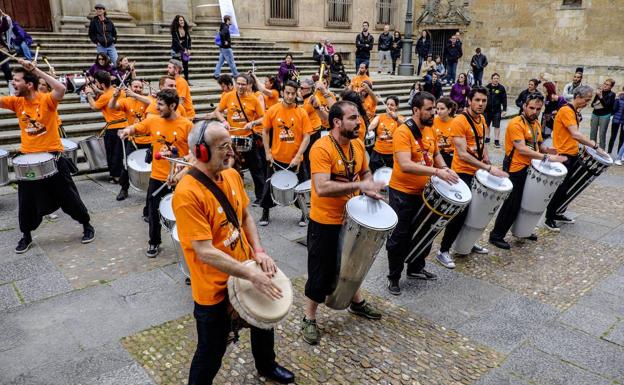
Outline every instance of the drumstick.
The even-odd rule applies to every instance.
[[[167,160],[170,162],[180,164],[186,166],[192,167],[193,165],[192,163],[182,160],[178,158],[173,158],[165,156],[164,156],[160,153],[156,153],[153,157],[157,160]]]
[[[36,63],[38,58],[40,47],[40,45],[38,44],[36,44],[36,49],[34,58],[32,62],[35,63]]]
[[[252,63],[252,73],[256,74],[255,73],[255,60],[252,60],[251,65]]]
[[[128,167],[127,166],[127,161],[125,143],[125,138],[123,138],[121,139],[122,143],[123,163],[124,168],[127,172]]]

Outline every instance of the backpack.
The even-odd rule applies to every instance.
[[[217,31],[214,38],[215,45],[219,46],[219,48],[221,44],[221,40],[220,31]]]

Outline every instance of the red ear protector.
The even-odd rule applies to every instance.
[[[194,147],[194,155],[197,160],[203,163],[209,162],[211,158],[211,154],[210,149],[208,145],[205,141],[205,132],[209,121],[203,121],[199,137],[197,142]]]

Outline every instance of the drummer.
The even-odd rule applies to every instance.
[[[488,93],[486,88],[479,86],[471,89],[468,95],[468,103],[467,110],[457,115],[451,123],[451,135],[455,151],[451,167],[468,186],[472,186],[472,180],[477,170],[482,169],[497,177],[508,177],[507,173],[490,164],[487,146],[484,145],[484,135],[486,128],[483,112],[486,106]],[[441,264],[452,270],[455,266],[453,258],[450,253],[451,246],[460,232],[469,210],[468,206],[447,223],[441,243],[440,249],[436,257]],[[472,252],[486,255],[489,251],[485,248],[474,244]]]
[[[282,291],[270,280],[277,270],[275,263],[262,247],[257,229],[248,208],[249,200],[239,173],[230,167],[234,154],[228,130],[219,122],[212,122],[195,128],[190,136],[190,145],[196,158],[195,167],[181,179],[173,199],[173,208],[182,249],[190,272],[198,337],[196,350],[190,366],[189,384],[211,384],[219,369],[226,349],[231,323],[226,280],[230,275],[248,280],[253,283],[255,289],[272,299],[282,298]],[[265,330],[251,326],[251,345],[256,368],[261,376],[280,383],[294,383],[294,374],[275,362],[274,330]],[[241,263],[252,258],[262,267],[262,273]],[[220,193],[216,196],[212,191]],[[205,177],[205,183],[200,180]]]
[[[190,87],[188,82],[186,81],[184,77],[179,74],[183,71],[183,66],[181,61],[174,59],[170,59],[167,68],[167,74],[175,79],[176,89],[180,99],[180,103],[184,108],[185,113],[185,117],[192,120],[195,116],[195,111],[192,100]]]
[[[327,88],[327,79],[323,77],[322,81],[314,82],[314,78],[319,78],[314,74],[312,79],[306,79],[301,82],[300,93],[303,100],[303,107],[308,114],[312,127],[313,132],[310,136],[310,142],[304,154],[304,162],[309,172],[310,167],[309,160],[309,152],[312,146],[321,136],[321,129],[329,130],[328,114],[329,109],[336,101],[336,96]]]
[[[339,101],[332,106],[329,113],[329,121],[332,127],[330,133],[317,141],[310,152],[312,181],[311,186],[311,208],[307,236],[308,260],[308,277],[305,287],[306,302],[305,307],[305,316],[302,322],[302,337],[308,344],[317,344],[320,339],[320,333],[316,321],[317,308],[332,291],[339,255],[339,236],[341,231],[345,207],[348,200],[361,192],[375,199],[383,199],[379,192],[383,186],[383,182],[374,182],[366,160],[364,143],[358,139],[359,121],[358,108],[353,102]],[[371,319],[380,319],[382,314],[364,300],[359,289],[354,296],[348,309],[351,313]]]
[[[606,157],[608,156],[604,150],[599,148],[597,142],[588,138],[580,132],[579,115],[581,110],[591,102],[594,92],[593,87],[586,85],[580,85],[573,91],[573,100],[560,108],[555,116],[553,127],[553,144],[559,155],[565,155],[568,159],[563,163],[569,171],[575,163],[579,160],[579,143],[597,150],[602,155]],[[574,223],[574,220],[563,214],[557,214],[557,210],[561,205],[566,196],[566,192],[574,181],[572,179],[573,173],[569,172],[562,183],[557,189],[547,207],[545,221],[545,226],[549,229],[556,232],[561,231],[557,223]]]
[[[66,90],[63,84],[28,61],[19,58],[18,62],[22,67],[13,68],[12,86],[15,90],[15,96],[0,96],[0,107],[14,111],[20,127],[21,140],[20,153],[25,154],[48,152],[56,155],[64,152],[58,129],[58,103],[64,96]],[[69,160],[61,155],[56,162],[58,173],[48,178],[32,181],[18,181],[18,217],[20,230],[23,235],[14,251],[18,254],[25,253],[32,245],[32,232],[39,226],[44,215],[48,215],[60,208],[83,226],[82,243],[91,243],[95,238],[95,230],[90,223],[90,216],[71,177]],[[43,94],[37,91],[39,78],[44,79],[52,88],[51,92]]]
[[[513,185],[513,189],[501,207],[495,222],[494,227],[489,236],[489,243],[501,249],[509,250],[511,245],[503,239],[516,219],[520,210],[527,173],[532,159],[556,162],[565,162],[567,158],[563,156],[558,156],[555,149],[546,147],[543,143],[541,128],[538,118],[544,103],[544,98],[541,93],[537,92],[528,95],[522,107],[522,111],[520,115],[510,120],[505,133],[505,158],[503,162],[503,170],[509,173],[509,178]],[[533,234],[526,239],[537,241],[537,236]]]
[[[460,179],[455,172],[447,167],[438,149],[436,137],[431,127],[434,115],[435,97],[427,92],[421,92],[412,98],[412,116],[394,132],[393,147],[395,161],[389,187],[389,203],[398,216],[398,222],[386,244],[389,266],[388,283],[387,287],[391,294],[397,295],[401,293],[399,283],[406,258],[410,250],[410,244],[411,236],[419,223],[413,223],[414,218],[425,204],[422,197],[422,191],[429,181],[430,177],[434,175],[451,184],[457,183]],[[418,256],[407,266],[407,277],[412,278],[429,280],[436,279],[436,275],[425,269],[425,260],[431,249],[431,244],[426,248],[418,252]]]
[[[432,127],[437,138],[438,147],[443,158],[446,164],[450,167],[452,164],[454,150],[451,137],[451,123],[457,111],[457,105],[453,100],[448,97],[440,97],[436,103],[436,115],[434,118]]]
[[[170,177],[170,162],[165,159],[156,159],[156,153],[169,157],[186,156],[189,152],[187,141],[188,135],[193,126],[192,122],[186,118],[178,115],[176,111],[179,101],[178,95],[175,90],[162,90],[157,95],[160,117],[151,116],[146,119],[119,131],[119,137],[123,139],[137,134],[150,135],[153,152],[152,167],[147,194],[148,204],[149,243],[146,255],[149,259],[157,256],[160,250],[161,236],[161,228],[159,212],[159,205],[162,198],[169,193],[169,189],[161,187],[165,184],[171,186],[175,184],[175,178]]]
[[[158,107],[157,98],[152,95],[146,97],[142,95],[135,94],[134,98],[142,102],[148,102],[149,104],[145,111],[146,117],[152,115],[159,116],[160,114]],[[159,80],[159,91],[168,89],[172,90],[176,90],[177,94],[175,78],[168,75],[164,75]],[[186,117],[186,111],[182,105],[183,104],[179,104],[176,110],[176,112],[179,116]]]
[[[368,131],[372,131],[376,133],[376,139],[374,147],[370,155],[370,169],[372,173],[382,167],[393,168],[393,135],[398,126],[404,123],[405,118],[398,114],[399,103],[399,99],[396,95],[391,95],[386,98],[385,103],[387,111],[375,117],[370,123],[368,127]]]
[[[298,86],[294,81],[287,81],[284,86],[283,93],[283,98],[281,102],[271,107],[266,113],[262,124],[263,130],[263,142],[268,166],[267,171],[267,180],[276,171],[287,169],[296,173],[299,183],[309,179],[307,170],[303,162],[303,155],[309,144],[310,136],[313,131],[308,115],[304,109],[296,105]],[[258,224],[264,226],[268,225],[270,220],[269,216],[270,208],[276,205],[272,201],[270,183],[265,183],[261,204],[263,212]],[[307,226],[307,219],[303,211],[298,225],[302,227]]]

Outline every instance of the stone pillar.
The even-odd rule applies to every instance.
[[[100,3],[106,7],[107,18],[108,16],[114,23],[118,33],[122,33],[145,34],[145,30],[143,28],[137,27],[133,17],[129,13],[128,0],[89,0],[90,7],[89,18],[90,19],[95,16],[95,12],[94,8],[95,4]]]
[[[218,0],[192,0],[192,13],[194,16],[193,20],[196,25],[193,29],[193,33],[197,34],[214,35],[218,29],[221,22],[221,15]]]
[[[75,32],[84,33],[88,28],[89,21],[87,17],[92,10],[90,3],[72,0],[53,0],[51,3],[51,8],[55,16],[54,21],[54,27],[55,31],[66,32]]]

